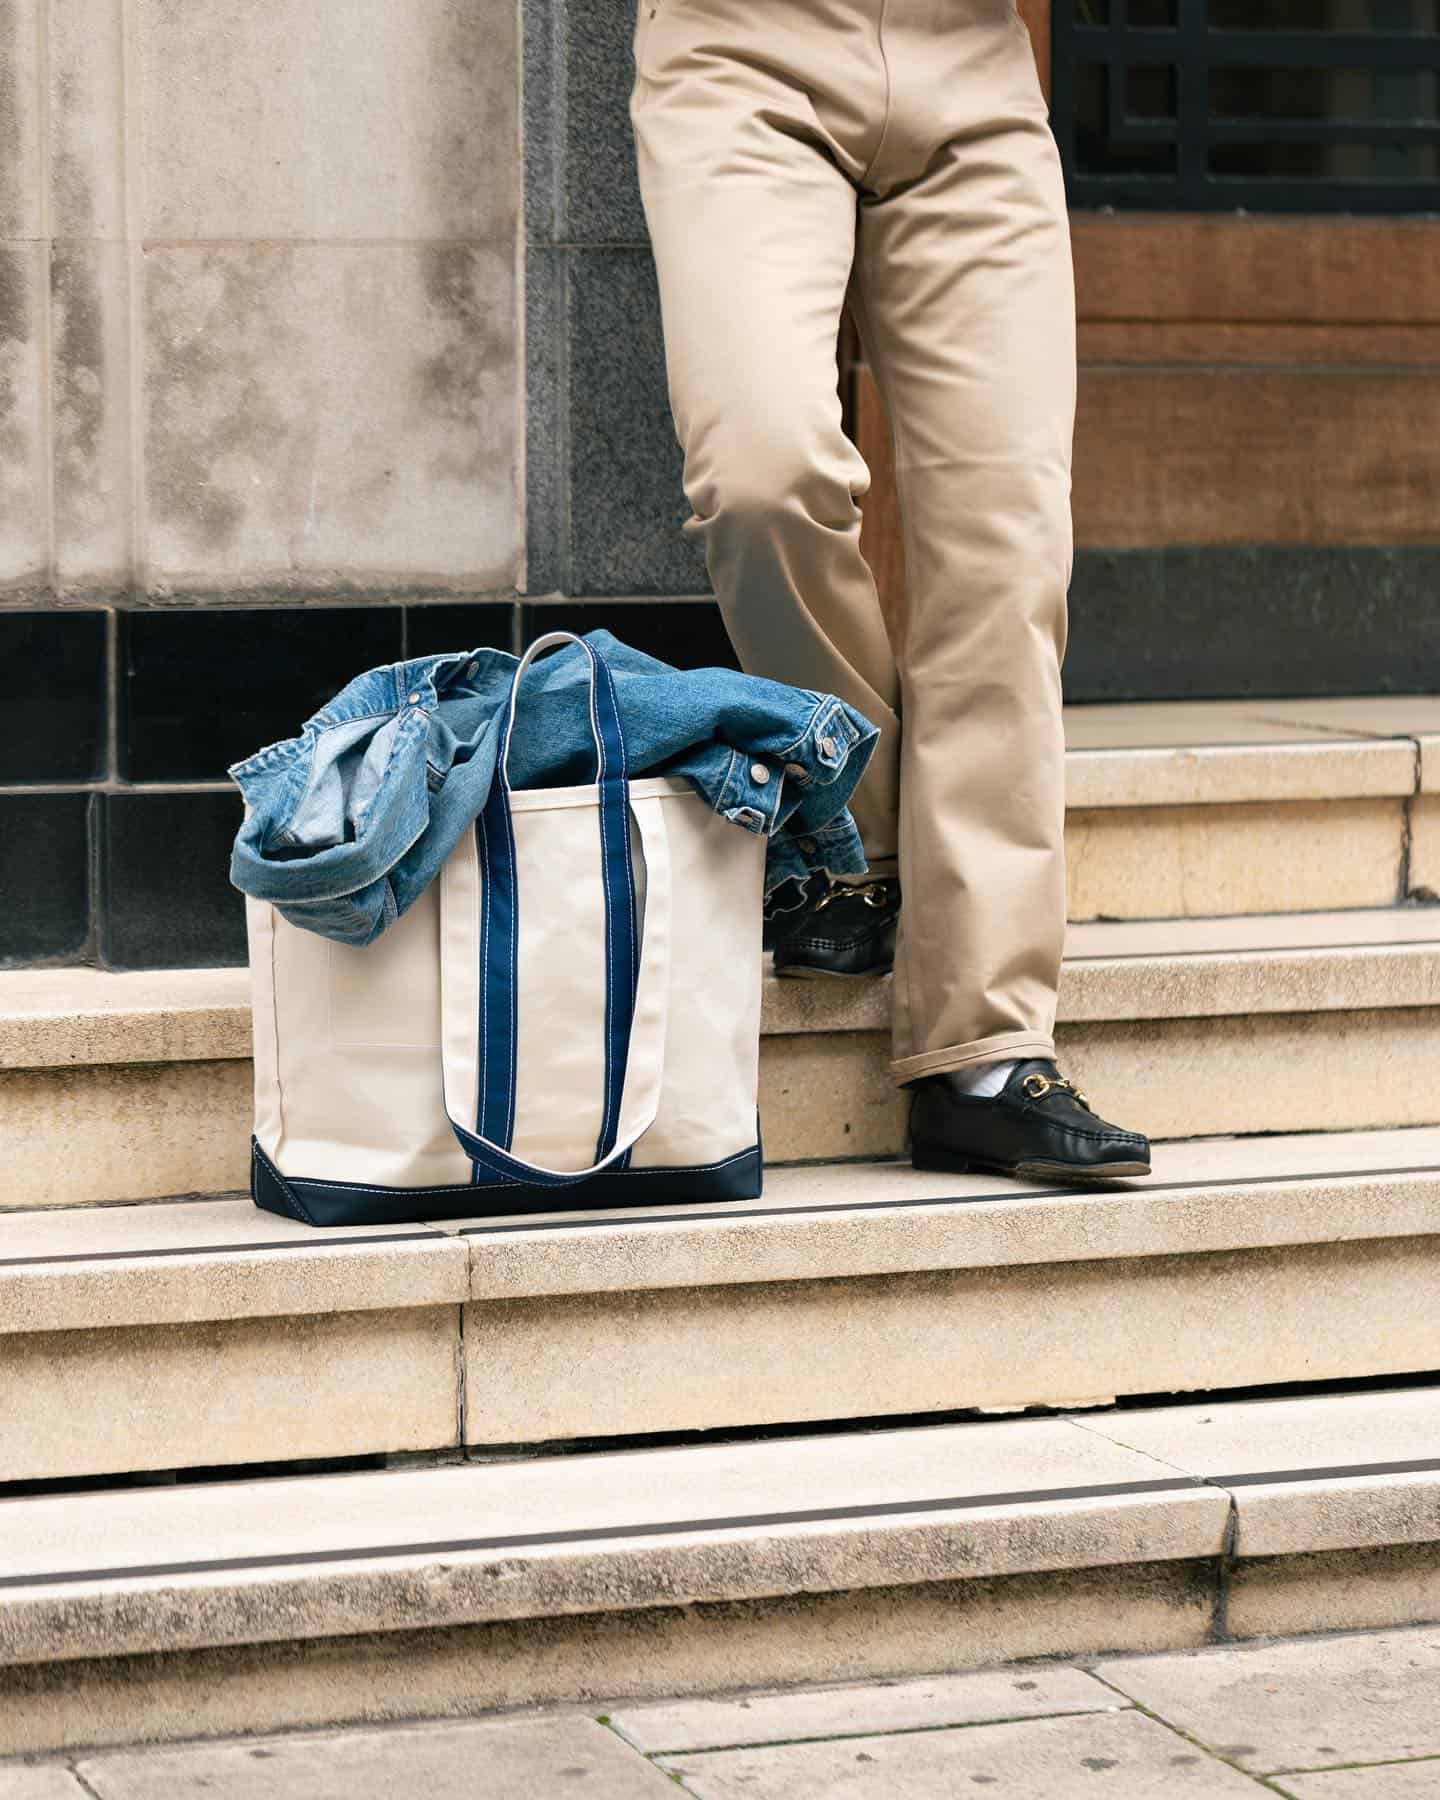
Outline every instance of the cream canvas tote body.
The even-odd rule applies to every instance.
[[[489,803],[416,903],[371,945],[353,949],[287,923],[269,903],[247,899],[255,1048],[255,1114],[251,1191],[258,1206],[324,1226],[755,1197],[763,1179],[756,1106],[761,990],[761,898],[766,840],[720,817],[688,782],[667,777],[629,780],[613,677],[592,644],[560,631],[538,639],[517,666]],[[590,658],[590,709],[598,778],[582,786],[511,790],[507,748],[525,671],[536,655],[563,642],[579,642]]]

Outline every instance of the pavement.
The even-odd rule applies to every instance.
[[[950,1800],[976,1792],[991,1800],[1224,1800],[1267,1793],[1297,1800],[1440,1800],[1440,1624],[1155,1655],[1012,1665],[982,1672],[829,1687],[543,1710],[478,1719],[311,1731],[0,1765],[0,1800],[433,1800],[573,1796],[578,1800],[824,1800]]]

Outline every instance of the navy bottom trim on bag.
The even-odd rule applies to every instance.
[[[252,1140],[251,1193],[257,1207],[319,1227],[386,1224],[468,1217],[485,1217],[612,1208],[744,1200],[761,1197],[764,1168],[760,1143],[721,1161],[701,1166],[607,1169],[581,1183],[559,1189],[521,1184],[459,1184],[428,1188],[387,1187],[283,1176],[256,1141]]]

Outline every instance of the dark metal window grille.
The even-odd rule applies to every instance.
[[[1440,0],[1053,0],[1051,117],[1064,163],[1071,205],[1180,209],[1424,214],[1440,210]]]

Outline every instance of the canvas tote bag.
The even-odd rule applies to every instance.
[[[613,676],[594,646],[566,631],[540,637],[516,667],[488,805],[418,901],[372,945],[354,949],[288,924],[268,903],[247,898],[255,1047],[255,1116],[251,1190],[257,1205],[323,1226],[755,1197],[762,1183],[756,1101],[761,992],[761,906],[766,840],[724,819],[684,780],[629,777]],[[507,754],[525,671],[538,653],[569,641],[586,651],[597,779],[583,786],[511,790]]]

